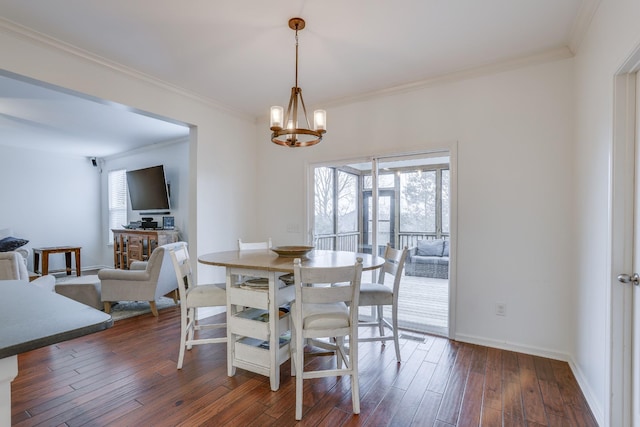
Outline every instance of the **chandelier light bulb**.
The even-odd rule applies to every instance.
[[[283,126],[283,122],[284,110],[282,106],[272,106],[270,112],[271,110],[270,119],[270,126],[273,127],[278,128],[282,128]]]
[[[326,111],[324,110],[315,110],[314,113],[314,126],[315,130],[326,130]]]

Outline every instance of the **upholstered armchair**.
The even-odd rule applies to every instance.
[[[22,254],[15,251],[10,251],[8,252],[0,252],[0,280],[22,280],[28,283],[29,279],[29,274],[27,269],[25,260]],[[49,291],[53,291],[55,284],[55,277],[51,275],[45,275],[32,281],[31,284],[40,287]]]
[[[158,316],[156,300],[163,296],[173,292],[173,298],[176,299],[175,293],[178,287],[176,275],[169,252],[171,248],[177,249],[187,244],[184,242],[176,242],[157,247],[151,254],[148,261],[131,263],[130,270],[112,269],[103,269],[98,272],[98,276],[101,282],[101,298],[104,304],[105,313],[110,313],[112,303],[119,301],[149,301],[153,315]]]

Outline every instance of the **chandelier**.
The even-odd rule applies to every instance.
[[[315,110],[313,115],[314,119],[314,128],[312,129],[309,121],[307,115],[306,107],[302,95],[302,90],[298,85],[298,31],[305,29],[305,21],[301,18],[291,18],[288,24],[291,29],[295,30],[295,50],[296,54],[295,69],[295,85],[291,90],[291,94],[288,106],[285,114],[282,106],[272,106],[270,110],[270,128],[272,132],[271,140],[276,144],[291,147],[303,147],[315,145],[321,141],[323,135],[326,131],[326,110]]]

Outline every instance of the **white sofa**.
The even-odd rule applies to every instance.
[[[8,252],[0,252],[0,280],[21,280],[27,282],[29,282],[29,275],[23,255],[15,251],[10,251]],[[49,291],[53,291],[55,286],[55,277],[51,275],[45,275],[34,280],[29,283]]]

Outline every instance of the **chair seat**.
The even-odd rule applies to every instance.
[[[359,306],[384,305],[389,305],[393,304],[393,289],[385,285],[374,283],[361,283]]]
[[[201,307],[222,306],[226,305],[226,283],[218,283],[216,284],[205,284],[196,286],[187,290],[187,307]]]
[[[322,304],[312,304],[314,303],[305,304],[303,316],[303,330],[321,330],[342,328],[349,327],[349,312],[346,304],[339,302],[338,303]],[[294,314],[297,309],[295,301],[291,306],[291,310]]]

